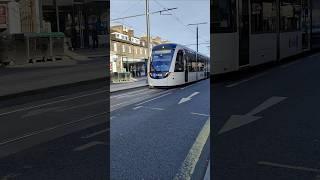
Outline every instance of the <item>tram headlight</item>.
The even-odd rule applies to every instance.
[[[166,72],[164,76],[164,78],[168,77],[170,74],[170,72]]]

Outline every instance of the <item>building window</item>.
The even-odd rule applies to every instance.
[[[139,49],[135,48],[135,54],[138,54],[138,50]]]
[[[112,44],[114,45],[114,50],[116,53],[117,49],[117,43]]]
[[[125,52],[125,45],[122,45],[122,52]]]
[[[148,50],[144,49],[145,55],[147,55],[147,51]]]
[[[131,53],[131,46],[127,47],[129,48],[129,53]]]
[[[140,48],[140,53],[142,56],[142,48]]]
[[[276,5],[276,0],[252,0],[251,7],[251,22],[252,26],[251,27],[252,33],[261,33],[276,32]]]

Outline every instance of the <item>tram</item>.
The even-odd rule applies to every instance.
[[[193,82],[205,79],[209,77],[210,73],[209,57],[208,57],[182,45],[171,43],[161,44],[153,47],[150,60],[148,64],[149,73],[148,74],[148,81],[149,87],[169,87],[187,84]]]
[[[211,24],[211,32],[212,52],[211,75],[224,74],[230,72],[237,71],[273,61],[279,61],[320,47],[319,35],[320,21],[319,16],[320,0],[213,0],[211,15],[213,18],[213,24]]]

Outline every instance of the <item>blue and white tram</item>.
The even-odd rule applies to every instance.
[[[181,85],[197,81],[208,78],[210,69],[209,66],[209,58],[202,54],[198,53],[193,50],[186,47],[178,44],[169,43],[167,44],[161,44],[153,47],[150,61],[148,65],[149,69],[148,78],[148,83],[150,87],[169,87]]]
[[[211,75],[224,74],[230,72],[237,71],[273,61],[279,61],[289,57],[297,55],[318,48],[320,43],[319,38],[320,16],[319,18],[320,0],[214,0],[212,4],[212,11],[213,21],[211,34],[212,52]]]

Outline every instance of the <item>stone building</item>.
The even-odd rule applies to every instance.
[[[147,69],[147,44],[146,37],[136,37],[133,29],[127,27],[122,25],[116,25],[111,27],[110,31],[110,64],[111,72],[131,72],[133,77],[146,75]],[[168,41],[162,41],[160,37],[151,38],[151,44],[160,44]]]

